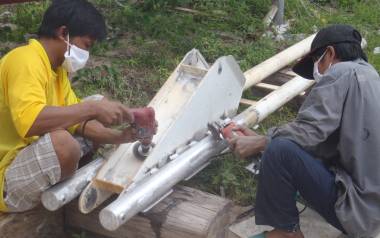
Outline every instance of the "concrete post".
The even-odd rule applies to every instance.
[[[284,24],[284,14],[285,4],[285,0],[274,0],[274,3],[272,3],[278,7],[278,10],[276,16],[275,14],[274,23],[276,25],[280,25]]]

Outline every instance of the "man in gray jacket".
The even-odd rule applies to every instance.
[[[319,31],[312,43],[311,52],[296,64],[293,70],[298,74],[308,79],[314,79],[316,83],[300,109],[295,120],[278,128],[272,128],[266,137],[259,135],[244,127],[246,136],[236,137],[229,142],[237,156],[245,157],[264,151],[259,178],[256,202],[256,223],[260,225],[271,225],[275,230],[256,236],[269,238],[284,237],[304,237],[299,227],[299,218],[296,206],[296,195],[298,191],[310,207],[314,209],[331,224],[351,237],[375,237],[380,231],[380,77],[376,70],[367,62],[367,58],[360,46],[362,38],[358,31],[347,25],[332,25]]]

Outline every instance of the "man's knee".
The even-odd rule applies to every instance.
[[[271,141],[268,145],[264,153],[263,158],[263,163],[269,164],[267,163],[273,164],[280,165],[284,163],[289,163],[289,161],[297,157],[294,156],[294,152],[297,148],[297,145],[293,142],[287,139],[281,138],[275,138],[271,140]]]
[[[50,135],[54,149],[58,158],[60,164],[61,170],[61,180],[72,174],[77,169],[78,163],[80,159],[81,149],[79,144],[69,132],[65,130],[56,130],[58,131],[51,132]]]

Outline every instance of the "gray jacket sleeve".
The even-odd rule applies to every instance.
[[[298,144],[306,150],[312,153],[316,154],[316,150],[319,144],[327,140],[329,136],[339,128],[345,100],[352,77],[353,71],[340,72],[339,68],[334,70],[331,68],[321,81],[315,85],[301,107],[295,120],[280,127],[272,128],[268,131],[268,136],[272,139],[276,137],[288,138]]]

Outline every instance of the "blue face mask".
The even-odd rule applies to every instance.
[[[324,75],[319,72],[319,68],[318,67],[319,63],[323,58],[325,55],[327,51],[327,48],[326,50],[322,55],[314,64],[313,72],[313,76],[316,82],[316,83],[320,82]],[[331,62],[328,68],[329,69],[331,67],[332,63]]]

